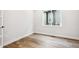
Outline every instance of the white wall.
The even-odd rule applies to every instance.
[[[63,19],[62,23],[62,27],[56,26],[51,26],[53,27],[49,26],[43,26],[42,23],[42,19],[43,21],[42,16],[43,12],[40,10],[36,11],[33,12],[35,12],[35,16],[33,17],[35,17],[34,21],[34,25],[35,29],[34,27],[34,32],[39,33],[47,34],[50,35],[54,35],[67,37],[79,39],[79,10],[73,10],[75,11],[71,10],[63,10],[62,13],[63,17],[62,15],[62,21]]]
[[[1,29],[2,23],[2,17],[1,13],[2,14],[0,9],[0,48],[2,45],[2,27]]]
[[[33,11],[31,10],[4,10],[4,27],[5,25],[4,34],[4,43],[3,41],[4,45],[5,45],[15,41],[19,39],[20,38],[25,37],[23,36],[27,36],[33,33]]]

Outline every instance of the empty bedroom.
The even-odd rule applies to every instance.
[[[0,10],[0,47],[7,48],[79,48],[79,10]]]

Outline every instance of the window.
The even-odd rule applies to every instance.
[[[60,10],[46,10],[48,11],[44,11],[44,15],[45,25],[60,25],[61,23],[61,14]]]

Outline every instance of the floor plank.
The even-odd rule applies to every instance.
[[[5,48],[79,48],[79,40],[66,39],[54,37],[47,36],[38,34],[33,34],[29,36],[15,42],[13,42],[13,43],[6,46],[3,47]]]

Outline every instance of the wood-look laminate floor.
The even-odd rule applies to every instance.
[[[79,40],[65,39],[53,37],[41,35],[39,34],[34,34],[32,35],[31,35],[22,39],[15,42],[6,46],[3,47],[5,48],[79,48]]]

